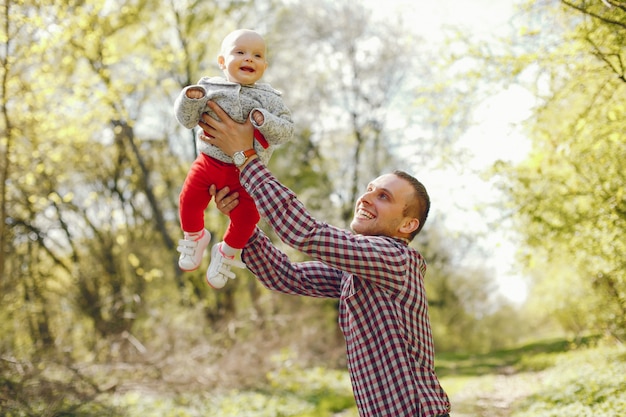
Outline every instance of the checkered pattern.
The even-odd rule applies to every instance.
[[[426,265],[420,254],[400,241],[388,237],[360,236],[315,220],[310,215],[292,192],[281,185],[259,160],[254,160],[244,170],[241,177],[242,184],[253,197],[261,214],[273,227],[280,238],[289,245],[310,256],[315,261],[291,263],[286,255],[273,246],[267,236],[258,228],[241,255],[248,267],[266,287],[283,293],[340,299],[339,324],[346,340],[348,365],[354,393],[361,417],[420,417],[444,415],[450,410],[449,401],[434,372],[434,351],[423,281]]]

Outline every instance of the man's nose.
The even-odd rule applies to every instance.
[[[371,205],[370,195],[368,193],[364,193],[357,201],[362,204],[364,203],[368,205]]]

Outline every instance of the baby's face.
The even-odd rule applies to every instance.
[[[245,85],[251,85],[261,79],[268,65],[266,59],[266,47],[263,38],[259,35],[253,32],[244,32],[227,40],[223,45],[222,52],[218,58],[218,62],[226,77],[230,81]]]

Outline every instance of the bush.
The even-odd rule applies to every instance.
[[[540,374],[540,384],[537,392],[520,403],[512,417],[583,417],[587,416],[600,417],[622,417],[626,408],[626,357],[620,348],[604,346],[596,348],[570,352],[557,356],[555,365]]]

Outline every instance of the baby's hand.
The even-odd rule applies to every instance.
[[[264,121],[264,117],[262,113],[260,111],[256,110],[255,110],[252,115],[252,117],[257,125],[259,126],[263,125]]]
[[[204,91],[199,89],[191,88],[186,91],[186,95],[188,98],[195,99],[199,99],[203,97],[204,97]]]

